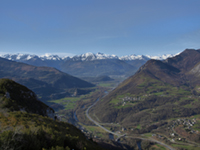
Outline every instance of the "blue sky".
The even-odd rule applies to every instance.
[[[36,0],[32,1],[24,0],[0,0],[0,53],[21,53],[42,54],[49,53],[61,55],[65,54],[68,55],[83,54],[81,53],[91,52],[95,53],[100,52],[108,54],[115,54],[119,56],[131,54],[147,54],[151,55],[174,54],[182,51],[187,48],[200,49],[200,0],[72,0]]]

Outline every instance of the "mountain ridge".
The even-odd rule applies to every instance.
[[[159,56],[154,56],[134,55],[135,54],[119,57],[115,55],[111,55],[100,53],[95,54],[93,53],[84,53],[86,54],[76,55],[72,57],[64,56],[66,57],[60,57],[57,55],[52,55],[48,54],[40,56],[35,55],[23,54],[9,54],[1,55],[1,57],[6,58],[6,59],[18,62],[22,62],[31,65],[38,66],[42,66],[53,67],[66,73],[79,77],[95,77],[104,75],[109,76],[123,76],[127,77],[135,73],[139,67],[145,63],[147,61],[152,58],[159,59],[163,59],[174,56],[172,55],[165,55],[158,57]]]
[[[0,81],[0,94],[4,96],[2,97],[1,98],[1,103],[0,108],[6,108],[10,110],[11,111],[25,111],[25,112],[38,114],[43,116],[47,116],[53,118],[54,118],[54,110],[40,101],[37,97],[35,93],[26,87],[17,83],[17,82],[5,78],[1,78]]]
[[[96,105],[91,112],[95,114],[101,122],[118,122],[126,126],[141,123],[145,125],[149,122],[160,121],[168,119],[175,117],[184,117],[200,113],[198,106],[200,105],[198,97],[199,93],[200,82],[200,78],[198,69],[200,65],[200,54],[198,50],[189,49],[191,50],[186,50],[176,56],[163,61],[157,60],[150,60],[145,63],[135,74],[131,76],[123,82],[100,101],[99,100],[98,107]],[[128,97],[129,100],[123,101],[124,100]],[[189,105],[190,107],[186,106]]]
[[[138,60],[154,59],[163,60],[167,58],[172,57],[178,54],[172,55],[174,54],[166,54],[159,56],[142,55],[138,55],[132,54],[119,57],[119,56],[112,54],[113,55],[101,53],[99,52],[95,54],[95,53],[88,52],[83,54],[71,56],[62,56],[62,57],[57,55],[47,54],[43,55],[27,54],[18,53],[16,54],[4,54],[0,55],[0,57],[5,58],[9,60],[18,61],[23,61],[33,59],[41,59],[42,61],[49,60],[59,61],[62,60],[66,61],[67,60],[74,60],[91,61],[101,59],[112,59],[129,60],[133,60],[140,59]]]
[[[64,92],[68,95],[70,95],[71,94],[64,90],[72,88],[86,88],[93,87],[94,85],[90,83],[73,76],[70,75],[52,67],[39,67],[30,65],[20,62],[11,61],[3,58],[0,58],[0,78],[7,78],[12,79],[26,86],[32,90],[37,94],[42,95],[49,95],[49,96],[54,93],[59,93]]]

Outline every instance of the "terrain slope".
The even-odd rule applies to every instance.
[[[24,86],[17,83],[9,79],[0,79],[0,149],[4,150],[8,149],[29,150],[47,150],[51,149],[62,150],[66,150],[75,149],[79,150],[88,149],[86,150],[102,149],[97,144],[92,141],[87,139],[81,131],[74,126],[70,124],[53,119],[54,117],[54,110],[38,100],[34,92],[30,90]]]
[[[0,78],[8,78],[18,82],[26,86],[32,90],[38,95],[43,96],[41,97],[50,96],[51,94],[62,93],[70,94],[65,91],[65,89],[74,88],[84,88],[93,87],[94,85],[90,83],[60,71],[54,68],[50,67],[38,67],[18,62],[11,61],[6,59],[0,58]]]
[[[150,60],[145,63],[135,74],[127,79],[106,96],[93,107],[90,113],[96,115],[98,119],[102,122],[107,122],[111,123],[114,122],[119,123],[125,126],[131,126],[141,124],[139,125],[145,126],[154,122],[163,121],[173,118],[182,117],[188,117],[188,116],[200,114],[200,102],[199,98],[200,76],[200,50],[187,49],[175,57],[169,58],[163,61],[157,60]]]

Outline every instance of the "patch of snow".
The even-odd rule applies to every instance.
[[[142,55],[138,55],[132,54],[133,55],[129,55],[120,57],[120,60],[146,60],[150,58],[147,57]]]
[[[146,57],[148,57],[150,59],[163,60],[164,60],[168,58],[174,57],[176,55],[170,54],[163,54],[165,55],[158,56],[154,56],[146,55]]]
[[[56,60],[54,61],[58,60],[62,60],[58,55],[54,55],[47,53],[45,55],[41,55],[39,58],[43,60]]]
[[[20,60],[24,55],[25,57],[25,54],[18,54],[16,58],[16,60]]]
[[[29,55],[27,58],[27,60],[30,60],[32,57]]]
[[[113,55],[104,54],[99,52],[99,53],[96,54],[96,58],[99,59],[119,59],[118,56],[111,54]]]

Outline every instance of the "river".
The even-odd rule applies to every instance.
[[[74,113],[74,118],[78,123],[79,121],[76,115],[76,110]]]

